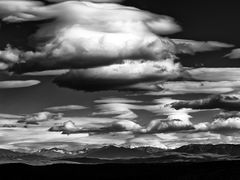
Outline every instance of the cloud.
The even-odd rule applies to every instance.
[[[215,117],[213,122],[205,122],[197,124],[194,126],[197,131],[208,131],[222,133],[231,133],[238,132],[240,129],[240,116],[239,112],[233,112],[229,111],[231,112],[222,112],[218,115]]]
[[[117,3],[125,1],[123,0],[75,0],[78,1],[86,1],[98,3]],[[49,2],[57,2],[55,3],[60,2],[71,1],[73,0],[46,0]]]
[[[171,60],[167,60],[163,61],[156,62],[148,61],[124,61],[124,63],[120,64],[113,65],[95,68],[75,70],[72,70],[68,73],[58,77],[53,81],[61,87],[66,87],[74,89],[88,91],[113,90],[119,90],[123,89],[127,86],[135,84],[142,82],[150,82],[158,80],[165,80],[181,78],[184,73],[180,64],[175,63]]]
[[[113,117],[115,118],[120,119],[134,119],[138,117],[138,115],[134,113],[134,112],[130,109],[135,107],[134,105],[122,103],[105,103],[107,104],[103,104],[97,105],[97,109],[101,110],[99,111],[101,112],[94,112],[93,115],[111,115],[118,115]]]
[[[40,7],[43,5],[40,1],[36,1],[18,0],[1,0],[0,3],[0,16],[3,20],[10,21],[21,21],[35,18],[35,16],[30,13],[27,12],[31,9],[33,9],[39,7]]]
[[[227,57],[231,59],[239,59],[240,57],[240,48],[236,48],[238,49],[234,49],[228,54],[224,56]]]
[[[209,81],[239,81],[240,73],[239,68],[195,68],[197,69],[193,69],[187,70],[187,74],[188,73],[191,80]]]
[[[203,99],[195,100],[180,100],[171,104],[172,107],[176,109],[186,108],[197,109],[219,109],[230,110],[234,111],[235,110],[239,110],[240,106],[240,97],[238,92],[226,94],[213,95]]]
[[[177,50],[178,48],[179,53],[188,54],[193,54],[197,52],[201,52],[212,51],[217,50],[223,48],[230,48],[235,46],[231,44],[221,43],[223,42],[209,41],[205,41],[207,42],[201,41],[188,40],[180,39],[172,39],[172,40],[177,46]]]
[[[219,81],[215,82],[203,81],[199,82],[195,81],[167,81],[169,82],[143,83],[139,84],[129,87],[129,89],[132,88],[138,88],[142,90],[151,91],[145,94],[152,95],[165,95],[186,94],[217,94],[228,93],[239,89],[240,87],[240,81]]]
[[[19,119],[23,117],[24,116],[18,115],[8,114],[4,114],[0,113],[0,119]]]
[[[134,103],[132,104],[136,103],[140,103],[143,101],[129,99],[123,98],[104,98],[102,99],[93,101],[96,103],[108,104],[109,103]]]
[[[111,3],[97,3],[82,1],[71,1],[58,3],[51,5],[43,5],[41,2],[23,1],[3,1],[3,6],[4,10],[1,16],[4,21],[11,22],[38,21],[43,20],[52,20],[51,22],[41,25],[34,36],[35,51],[22,51],[9,47],[2,52],[4,54],[14,54],[14,60],[18,59],[18,63],[12,63],[12,57],[10,57],[7,63],[2,64],[2,69],[7,69],[19,73],[49,70],[87,68],[115,64],[127,59],[136,60],[140,60],[144,59],[151,60],[163,61],[167,59],[175,59],[177,53],[187,53],[207,51],[230,47],[231,45],[218,42],[199,42],[190,40],[172,39],[158,36],[179,32],[181,28],[172,17],[155,14],[135,8]]]
[[[59,125],[51,127],[49,130],[49,131],[56,132],[61,132],[64,134],[69,134],[86,133],[99,134],[117,132],[121,132],[125,131],[134,132],[140,132],[142,129],[142,127],[138,124],[132,121],[128,120],[119,120],[119,121],[108,123],[101,124],[100,127],[87,127],[77,126],[74,122],[70,121],[64,122],[63,125]]]
[[[56,113],[44,112],[37,112],[39,113],[30,114],[25,116],[18,121],[18,123],[35,124],[37,125],[38,124],[41,122],[52,120],[57,120],[61,119],[63,114],[59,113],[55,114]]]
[[[161,138],[158,137],[154,135],[141,135],[133,138],[129,138],[126,142],[126,143],[121,146],[123,146],[132,148],[145,147],[154,147],[164,149],[168,149],[168,147],[162,143],[162,142]]]
[[[29,76],[57,76],[68,73],[70,70],[66,69],[67,70],[63,69],[60,69],[62,70],[49,70],[43,71],[33,72],[25,73],[22,75]]]
[[[20,56],[21,51],[15,48],[13,48],[8,44],[6,48],[4,49],[6,50],[1,50],[0,53],[0,71],[2,70],[6,70],[9,66],[20,61],[19,54]],[[0,2],[0,8],[1,6],[1,0]]]
[[[149,104],[139,104],[123,103],[107,102],[96,106],[98,110],[99,108],[99,112],[94,112],[93,115],[113,115],[113,118],[121,119],[125,120],[127,119],[132,120],[138,118],[138,114],[133,111],[138,110],[149,112],[156,116],[161,117],[161,119],[153,120],[145,127],[139,129],[134,133],[158,133],[165,132],[167,133],[172,132],[176,132],[186,130],[193,130],[194,127],[190,120],[192,117],[189,113],[197,112],[203,110],[194,110],[190,108],[186,107],[175,109],[171,106],[174,102],[178,102],[178,100],[166,99],[158,99],[153,102],[157,104],[147,105]]]
[[[120,120],[118,121],[104,124],[103,127],[97,128],[91,128],[83,130],[82,132],[95,133],[104,133],[121,132],[128,131],[133,133],[137,132],[141,132],[142,131],[142,127],[138,124],[132,121],[128,120]]]
[[[32,19],[27,16],[26,21],[49,19],[56,19],[56,21],[42,25],[35,35],[36,41],[42,39],[47,39],[47,41],[36,47],[36,51],[19,52],[19,56],[22,61],[12,68],[13,71],[22,72],[69,68],[82,68],[93,67],[112,64],[125,59],[140,59],[163,60],[175,53],[175,46],[173,42],[167,38],[160,37],[156,34],[169,34],[177,32],[181,29],[175,22],[173,18],[154,14],[131,7],[114,4],[99,4],[87,2],[82,2],[73,1],[69,2],[64,2],[49,6],[37,6],[23,12],[33,15]],[[10,21],[9,17],[7,20]]]
[[[61,132],[64,134],[72,134],[81,133],[81,128],[77,127],[74,122],[70,121],[66,121],[68,122],[64,122],[63,125],[58,126],[54,126],[49,129],[49,131],[56,132],[60,131]]]
[[[57,112],[64,111],[79,110],[82,110],[88,108],[83,106],[77,105],[67,105],[65,106],[61,106],[49,107],[45,109],[48,111],[53,111]]]
[[[40,83],[40,81],[36,80],[24,80],[26,81],[22,80],[11,80],[7,81],[0,81],[0,89],[6,89],[17,88],[21,88],[28,87],[36,85]]]
[[[166,132],[164,133],[170,132],[174,132],[186,130],[193,130],[194,128],[193,124],[189,121],[185,121],[177,119],[167,120],[162,119],[158,119],[150,122],[146,129],[146,132],[149,133],[159,133]]]

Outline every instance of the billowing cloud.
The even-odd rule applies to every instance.
[[[151,121],[149,125],[147,126],[146,131],[147,133],[151,133],[174,132],[185,130],[190,130],[194,129],[194,128],[193,124],[189,121],[185,121],[177,119],[167,120],[162,119],[159,119]]]
[[[7,47],[3,50],[0,51],[0,70],[4,70],[8,69],[9,66],[14,64],[18,62],[19,62],[20,58],[19,60],[19,56],[21,53],[21,51],[17,49],[13,48],[9,45],[7,45]],[[0,8],[1,6],[1,0],[0,2]]]
[[[28,87],[36,85],[40,83],[40,81],[36,80],[10,80],[8,81],[0,81],[0,89],[20,88]]]
[[[182,29],[171,17],[155,14],[135,8],[112,3],[97,3],[82,1],[71,1],[53,4],[54,5],[43,5],[42,3],[22,0],[23,1],[2,1],[4,10],[1,16],[4,21],[11,22],[36,21],[43,20],[53,20],[43,25],[42,25],[34,36],[36,47],[34,47],[35,51],[22,51],[9,47],[2,51],[3,57],[6,54],[11,54],[1,65],[3,70],[9,68],[13,71],[21,73],[39,71],[61,69],[70,69],[87,68],[108,65],[118,63],[125,59],[138,60],[146,59],[151,60],[163,61],[167,59],[175,59],[178,53],[188,53],[207,51],[231,47],[231,45],[217,42],[199,42],[190,40],[172,39],[161,37],[159,35],[176,33]]]
[[[74,122],[70,121],[66,121],[68,122],[64,122],[63,125],[58,126],[54,126],[49,129],[49,131],[58,131],[56,132],[60,131],[64,134],[72,134],[81,133],[81,128],[77,127]]]
[[[77,105],[67,105],[65,106],[61,106],[49,107],[45,109],[48,111],[52,111],[59,112],[64,111],[79,110],[80,110],[88,108],[83,106]]]
[[[220,114],[215,117],[213,122],[205,122],[197,124],[194,127],[199,131],[209,131],[221,133],[234,133],[239,131],[240,129],[240,116],[239,112],[233,112],[229,111],[231,112],[221,112]]]
[[[72,1],[46,6],[37,6],[23,12],[32,16],[32,20],[29,16],[24,20],[28,21],[48,19],[56,19],[54,22],[43,25],[35,35],[36,40],[44,39],[48,39],[45,44],[41,43],[41,46],[36,46],[37,52],[28,51],[19,53],[20,62],[12,70],[21,72],[69,68],[82,68],[106,65],[115,63],[124,59],[139,59],[162,60],[173,55],[176,52],[174,43],[167,38],[161,38],[155,34],[168,34],[176,32],[181,29],[170,17],[153,14],[149,12],[138,10],[140,9],[114,4],[99,4],[87,2],[82,2]],[[5,20],[11,21],[11,17],[5,17]],[[16,22],[18,14],[13,14]]]
[[[231,59],[240,59],[240,48],[236,48],[238,49],[234,49],[228,54],[224,56],[227,57]]]
[[[18,121],[18,123],[35,124],[39,124],[41,122],[52,120],[57,120],[61,119],[63,114],[59,113],[55,114],[56,113],[44,112],[37,112],[39,113],[30,114],[25,116]]]

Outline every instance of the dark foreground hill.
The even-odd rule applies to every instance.
[[[240,175],[240,161],[220,161],[216,162],[190,163],[172,163],[144,164],[103,164],[99,165],[73,164],[57,164],[45,166],[31,166],[23,164],[10,164],[0,165],[1,173],[1,179],[8,180],[16,179],[20,180],[51,179],[97,179],[97,180],[101,179],[105,180],[109,179],[114,180],[118,179],[123,180],[129,179],[134,180],[142,179],[153,180],[165,180],[172,179],[176,180],[180,179],[189,180],[205,180],[209,179],[211,180],[216,179],[220,180],[224,179],[231,180],[239,179]]]

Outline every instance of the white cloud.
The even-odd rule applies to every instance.
[[[122,103],[106,103],[108,104],[103,104],[97,105],[97,109],[101,110],[99,111],[101,112],[94,112],[93,115],[118,115],[113,118],[124,119],[134,119],[138,117],[139,116],[132,111],[131,112],[131,107],[134,107],[134,105]]]
[[[195,94],[215,94],[228,93],[236,90],[240,88],[240,81],[219,81],[215,82],[203,81],[199,82],[191,81],[168,81],[170,82],[154,83],[144,83],[133,86],[130,87],[133,88],[138,88],[143,90],[145,89],[153,92],[149,92],[145,94],[152,95],[165,95],[184,94],[190,94],[188,93]]]
[[[20,0],[1,0],[0,3],[0,17],[4,19],[2,20],[7,20],[15,22],[16,21],[21,21],[35,18],[35,16],[30,13],[29,14],[29,10],[40,7],[43,5],[40,1],[36,1]]]
[[[62,75],[69,72],[70,70],[68,69],[64,70],[66,69],[62,69],[58,70],[49,70],[43,71],[33,72],[25,73],[22,75],[29,76],[57,76]]]
[[[107,103],[134,103],[132,104],[136,103],[140,103],[143,101],[129,99],[123,98],[104,98],[102,99],[93,101],[96,103],[104,103],[102,104]]]
[[[151,133],[171,132],[175,132],[185,130],[190,130],[194,129],[193,124],[188,120],[173,119],[168,120],[170,119],[165,120],[161,119],[157,119],[150,122],[146,129],[146,132]]]
[[[78,1],[86,1],[100,3],[118,3],[123,1],[125,0],[75,0]],[[60,2],[69,1],[73,1],[71,0],[48,0],[46,1],[52,2],[56,2],[56,3]]]
[[[156,136],[154,135],[142,135],[140,136],[128,139],[125,144],[121,145],[123,146],[132,148],[145,147],[154,147],[163,149],[167,149],[168,147],[162,143],[162,140]]]
[[[94,133],[100,134],[116,132],[122,132],[126,131],[133,132],[140,132],[142,129],[142,127],[138,124],[132,121],[128,120],[118,120],[120,121],[108,122],[103,124],[95,127],[84,127],[79,125],[75,125],[75,123],[71,121],[64,122],[63,125],[54,126],[49,129],[49,131],[59,131],[64,133],[62,134],[68,134],[87,133]]]
[[[18,115],[8,114],[4,114],[0,113],[0,119],[18,119],[24,117],[22,115]]]
[[[71,1],[49,6],[37,6],[23,12],[33,15],[31,20],[28,16],[25,21],[33,20],[52,19],[56,19],[56,21],[42,26],[35,35],[36,40],[48,37],[53,37],[47,41],[44,45],[37,47],[37,52],[21,52],[19,56],[28,63],[20,64],[29,71],[44,70],[66,68],[77,68],[92,67],[111,64],[123,59],[140,59],[163,60],[168,57],[172,57],[175,51],[175,47],[173,42],[166,38],[160,38],[155,34],[167,34],[179,31],[180,27],[176,24],[172,18],[154,14],[131,7],[114,4],[99,4],[87,2],[83,2]]]
[[[192,69],[187,71],[190,75],[191,76],[191,80],[211,81],[239,81],[240,79],[240,73],[239,68],[198,68],[196,69]]]
[[[234,49],[228,54],[224,56],[227,57],[231,59],[239,59],[240,57],[240,48],[236,48],[238,49]]]
[[[21,123],[32,124],[37,124],[41,122],[52,120],[57,120],[61,119],[63,114],[59,113],[54,114],[56,113],[44,112],[37,112],[39,113],[30,114],[26,115],[17,122]]]
[[[172,39],[173,42],[176,43],[179,53],[192,54],[196,53],[197,52],[203,52],[217,50],[223,48],[230,48],[235,46],[233,45],[224,43],[213,41],[206,41],[208,42],[200,41],[189,40],[179,39]]]
[[[9,63],[10,69],[19,73],[49,70],[75,68],[73,69],[94,67],[118,63],[124,59],[139,60],[143,59],[163,61],[167,59],[174,60],[177,53],[189,53],[203,51],[215,50],[221,48],[227,48],[232,45],[216,42],[200,42],[188,40],[172,39],[161,37],[158,35],[176,33],[182,29],[171,17],[155,14],[135,8],[111,3],[97,3],[81,1],[71,1],[47,5],[33,1],[21,1],[4,1],[2,6],[5,10],[1,15],[4,20],[9,22],[22,21],[34,21],[48,19],[55,19],[55,21],[42,25],[34,36],[36,41],[46,39],[45,43],[41,41],[40,45],[35,47],[35,52],[29,51],[25,52],[9,48],[2,52],[4,54],[13,54],[15,59],[19,59],[20,62],[13,67],[12,63]],[[7,69],[6,64],[2,64],[2,68]],[[18,51],[17,53],[8,52],[9,50]],[[12,56],[8,60],[11,62]]]
[[[0,81],[0,89],[20,88],[28,87],[36,85],[40,83],[40,81],[36,80],[24,80],[26,81],[22,80],[11,80],[7,81]]]
[[[83,106],[77,105],[66,105],[64,106],[59,106],[44,108],[48,111],[57,111],[55,112],[65,111],[78,110],[82,110],[88,108]]]
[[[213,122],[205,122],[197,124],[194,126],[196,130],[201,131],[210,131],[222,133],[231,133],[238,132],[240,129],[240,117],[238,113],[232,112],[227,112],[225,113],[221,113],[217,116],[215,118]]]

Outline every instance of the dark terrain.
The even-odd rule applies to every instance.
[[[166,150],[148,147],[136,148],[132,149],[123,147],[107,146],[96,149],[84,149],[77,151],[68,151],[56,148],[48,149],[43,149],[32,154],[16,152],[0,149],[0,158],[1,162],[0,173],[0,179],[27,179],[31,180],[40,179],[57,179],[59,178],[72,179],[73,175],[77,179],[136,179],[142,178],[146,179],[203,179],[239,179],[240,175],[240,145],[221,144],[219,145],[204,144],[206,145],[195,144],[185,146],[172,150]]]

